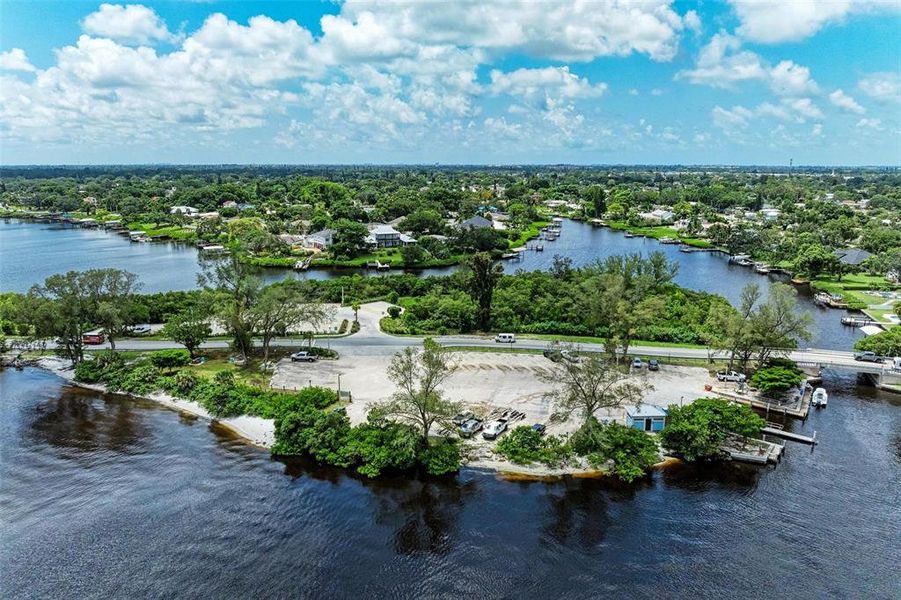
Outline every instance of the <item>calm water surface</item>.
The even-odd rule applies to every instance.
[[[605,597],[792,598],[901,598],[897,566],[901,558],[901,415],[898,397],[855,386],[854,378],[827,373],[830,406],[795,428],[822,440],[816,450],[792,444],[779,468],[760,469],[728,465],[717,468],[673,467],[629,488],[599,480],[571,479],[553,483],[500,481],[490,474],[467,470],[452,479],[366,481],[344,471],[282,463],[199,422],[149,403],[72,389],[50,374],[30,370],[0,373],[0,598],[221,597],[398,598],[446,597],[591,598]]]
[[[140,276],[145,292],[194,289],[199,268],[196,248],[176,243],[132,243],[116,233],[56,224],[31,223],[9,220],[0,222],[0,291],[26,291],[53,273],[94,268],[115,267],[129,270]],[[753,281],[766,290],[777,277],[756,275],[751,269],[730,265],[720,253],[681,253],[676,245],[663,245],[655,240],[644,238],[625,238],[621,233],[572,221],[564,221],[562,238],[554,242],[545,242],[545,252],[525,252],[522,260],[503,262],[505,271],[549,269],[556,254],[571,258],[576,266],[582,266],[604,257],[618,254],[661,251],[681,266],[675,281],[685,287],[717,293],[737,304],[743,286]],[[813,304],[809,290],[800,290],[801,305],[814,316],[814,336],[810,347],[833,349],[849,349],[861,334],[858,329],[842,326],[840,320],[845,312],[820,308]],[[264,279],[271,282],[286,278],[328,278],[352,272],[319,270],[301,273],[288,270],[268,269],[263,272]],[[452,272],[453,268],[420,271],[424,275],[443,275]]]

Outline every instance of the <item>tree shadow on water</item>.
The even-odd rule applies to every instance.
[[[557,544],[565,546],[576,546],[587,551],[595,550],[602,544],[610,527],[614,525],[616,520],[610,515],[611,504],[631,501],[640,490],[654,486],[650,477],[626,484],[611,477],[602,477],[595,479],[567,478],[560,482],[549,484],[548,492],[545,497],[548,504],[547,519],[542,528],[542,534]]]
[[[87,453],[103,450],[131,454],[140,452],[147,439],[148,431],[135,410],[134,402],[130,399],[70,388],[65,390],[57,398],[33,407],[34,415],[29,434],[40,442],[55,447]]]
[[[461,482],[456,477],[436,478],[424,476],[420,478],[395,478],[372,481],[368,485],[375,503],[375,523],[394,528],[393,543],[396,553],[404,555],[431,554],[445,555],[453,548],[453,540],[466,500],[478,493],[477,483],[473,480]]]

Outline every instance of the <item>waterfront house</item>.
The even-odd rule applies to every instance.
[[[170,210],[170,214],[179,214],[187,216],[192,216],[196,215],[200,212],[197,208],[189,206],[173,206]]]
[[[668,223],[673,221],[674,213],[668,210],[658,208],[649,212],[640,213],[639,215],[643,220],[658,223]]]
[[[314,248],[320,250],[326,250],[333,242],[334,230],[328,229],[323,229],[323,230],[310,234],[306,236],[306,243],[308,247]]]
[[[375,224],[370,230],[370,232],[366,239],[367,244],[380,248],[391,248],[401,246],[406,246],[417,243],[415,239],[399,232],[391,226],[386,224]]]
[[[626,426],[634,428],[643,431],[654,432],[658,432],[664,429],[666,420],[668,414],[666,409],[655,405],[642,404],[635,406],[626,406]]]
[[[854,266],[858,266],[873,255],[865,250],[854,248],[847,248],[835,250],[834,253],[839,259],[842,264]]]
[[[476,215],[458,224],[461,230],[466,230],[485,229],[493,227],[492,221],[485,218],[479,215]]]

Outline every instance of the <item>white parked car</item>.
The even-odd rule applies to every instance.
[[[515,343],[516,339],[515,334],[511,333],[498,333],[495,338],[495,342],[500,343]]]
[[[727,381],[732,382],[741,382],[747,379],[745,375],[735,371],[719,371],[716,375],[717,380],[723,382]]]
[[[499,419],[494,421],[493,421],[484,426],[482,434],[484,439],[489,440],[495,439],[505,431],[507,427],[507,419]]]

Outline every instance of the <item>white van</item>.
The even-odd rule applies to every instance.
[[[496,335],[495,340],[496,343],[515,343],[516,339],[515,338],[515,334],[511,333],[500,333]]]

